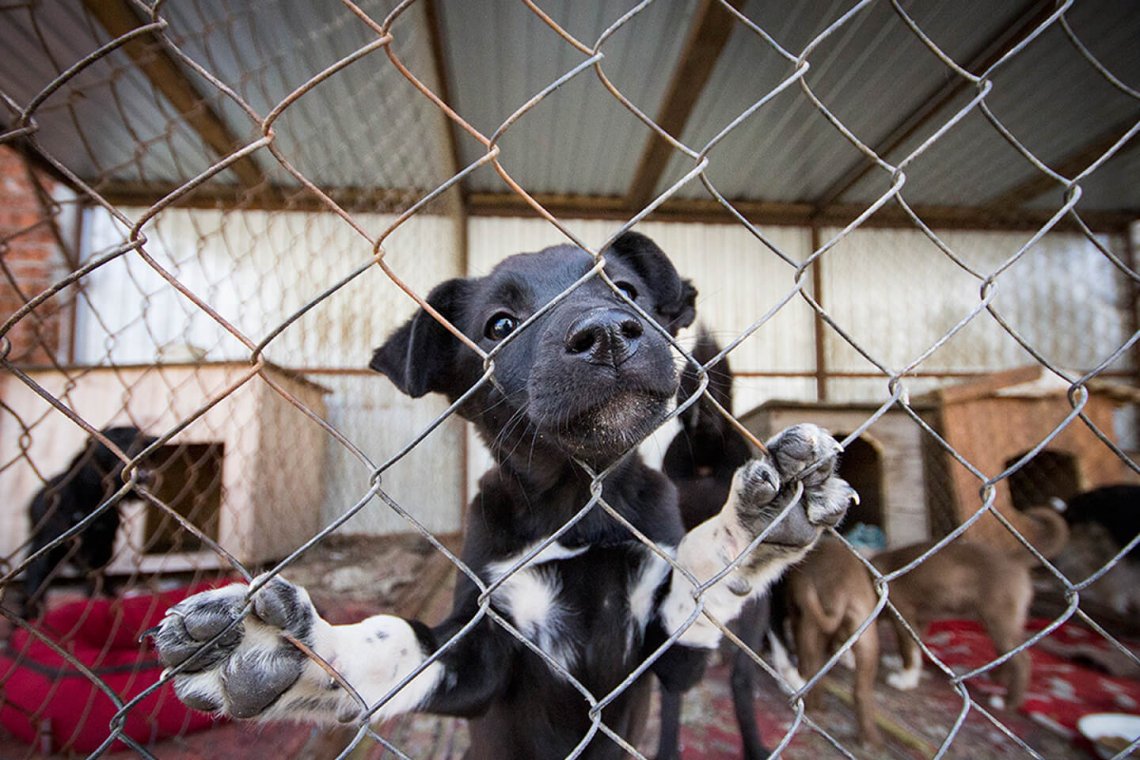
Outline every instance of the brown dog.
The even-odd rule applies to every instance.
[[[977,618],[982,622],[1000,656],[1020,645],[1033,594],[1029,568],[1037,560],[1028,552],[1010,553],[983,543],[960,539],[943,547],[914,568],[889,582],[889,600],[916,632],[921,633],[932,620],[945,617]],[[1028,651],[1021,651],[994,670],[993,678],[1006,688],[1006,700],[995,700],[995,706],[1013,709],[1021,705],[1030,681],[1031,665]],[[887,615],[895,625],[902,662],[902,670],[888,675],[888,683],[898,689],[913,689],[918,685],[922,668],[922,658],[919,646],[894,615]],[[1067,526],[1053,509],[1042,507],[1026,511],[1038,528],[1031,542],[1047,558],[1058,552],[1068,538]],[[892,573],[908,565],[931,548],[935,542],[923,542],[880,553],[871,561],[882,574]]]
[[[839,540],[825,536],[804,561],[789,571],[786,582],[786,598],[801,677],[811,678],[824,664],[828,656],[853,635],[875,610],[877,598],[869,573],[861,561]],[[850,648],[855,660],[854,699],[860,741],[866,746],[879,746],[882,741],[875,719],[874,689],[879,657],[879,640],[876,626],[872,623]],[[805,703],[810,707],[818,706],[821,690],[817,687],[806,696]]]

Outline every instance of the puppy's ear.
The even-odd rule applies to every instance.
[[[674,335],[681,329],[691,324],[695,317],[695,303],[697,291],[689,279],[682,279],[663,251],[649,237],[633,232],[626,232],[614,241],[604,254],[607,258],[619,260],[634,270],[651,289],[654,299],[657,319]]]
[[[401,392],[416,398],[433,391],[447,394],[457,380],[454,370],[455,359],[462,346],[459,340],[439,323],[436,319],[421,308],[409,321],[395,331],[382,346],[375,350],[368,367],[387,376]],[[462,311],[462,307],[469,290],[469,280],[453,278],[438,285],[428,295],[427,302],[438,312],[454,324]]]

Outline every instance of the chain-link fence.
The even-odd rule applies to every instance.
[[[1094,521],[1070,514],[1069,544],[1053,547],[1036,509],[1108,485],[1136,483],[1137,276],[1130,223],[1137,216],[1135,133],[1140,128],[1135,9],[1126,3],[955,4],[947,8],[881,0],[844,3],[661,2],[621,3],[271,2],[0,2],[0,274],[0,405],[0,614],[0,757],[109,754],[460,757],[468,744],[461,721],[412,715],[372,724],[378,704],[337,732],[227,724],[181,706],[145,632],[187,594],[266,572],[306,585],[327,620],[346,623],[383,611],[436,622],[458,577],[480,588],[478,611],[576,685],[561,661],[504,616],[493,595],[562,535],[539,536],[526,559],[491,582],[458,559],[464,509],[492,459],[449,404],[435,395],[410,401],[366,367],[372,350],[421,306],[437,282],[486,272],[506,255],[572,242],[599,264],[551,305],[601,274],[602,250],[630,228],[651,236],[699,291],[697,314],[733,363],[738,426],[760,440],[800,421],[829,428],[846,448],[841,472],[863,497],[840,530],[861,558],[884,548],[936,539],[930,550],[889,573],[862,560],[878,594],[873,611],[852,635],[832,640],[826,672],[799,689],[750,651],[762,668],[757,706],[766,743],[791,756],[868,756],[853,736],[842,657],[861,634],[896,615],[890,589],[954,545],[980,543],[1034,566],[1034,615],[1021,643],[1000,657],[951,625],[926,636],[909,622],[929,664],[916,692],[876,685],[886,743],[869,756],[1079,756],[1078,714],[1140,711],[1133,492]],[[739,752],[720,664],[689,696],[681,739],[701,757]],[[639,758],[656,752],[655,732],[625,735],[601,716],[661,654],[659,650],[606,694],[579,687],[590,727],[572,756],[612,747]],[[991,707],[992,674],[1027,648],[1035,662],[1029,699],[1019,712]],[[571,520],[629,521],[600,496],[612,469],[586,471],[593,495]],[[690,398],[640,448],[657,465]],[[470,393],[490,385],[498,354],[445,324],[489,369]],[[1098,688],[1078,696],[1066,678],[1079,659]],[[690,368],[688,331],[676,340],[653,324]],[[824,710],[804,710],[805,693],[827,691]],[[634,530],[658,557],[675,559]]]

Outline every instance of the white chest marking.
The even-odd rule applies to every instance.
[[[498,607],[507,614],[517,629],[528,641],[568,671],[574,666],[578,658],[577,643],[573,639],[567,621],[569,612],[559,600],[561,585],[555,573],[543,571],[543,565],[575,557],[587,551],[589,547],[568,548],[556,542],[547,546],[522,566],[512,569],[537,547],[533,544],[517,554],[488,564],[485,569],[490,583],[502,582],[491,596]]]
[[[668,562],[655,552],[647,548],[645,552],[646,556],[637,576],[630,588],[629,597],[630,610],[633,620],[643,632],[651,616],[657,591],[669,572],[671,567]],[[659,548],[671,557],[675,556],[675,548],[663,545]]]

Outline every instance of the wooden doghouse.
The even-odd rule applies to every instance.
[[[1076,493],[1104,485],[1137,480],[1122,460],[1080,416],[1063,423],[1074,411],[1068,395],[1068,385],[1041,367],[1035,366],[997,373],[936,391],[923,399],[932,410],[931,423],[953,450],[986,478],[994,478],[1012,468],[1061,428],[1040,450],[995,485],[994,506],[1033,542],[1034,526],[1020,510],[1049,503],[1051,497],[1066,499]],[[930,448],[928,480],[940,482],[940,503],[931,502],[932,515],[940,507],[949,510],[934,532],[940,534],[970,518],[983,504],[983,479],[961,463],[946,448]],[[1081,412],[1108,441],[1117,442],[1117,414],[1124,405],[1136,403],[1140,395],[1134,388],[1094,380],[1087,385],[1089,397]],[[986,516],[971,529],[971,537],[1013,546],[1015,540],[996,518]]]
[[[318,415],[324,415],[324,389],[292,372],[269,366],[253,377],[248,363],[199,364],[27,371],[31,380],[96,427],[133,424],[157,436],[191,420],[157,453],[152,467],[158,474],[152,490],[162,502],[244,563],[257,564],[283,557],[320,529],[326,432],[269,384],[294,397]],[[0,470],[0,486],[6,501],[0,512],[0,556],[21,557],[29,529],[26,506],[45,479],[64,470],[88,438],[85,431],[49,406],[31,387],[11,374],[0,376],[0,396],[8,412],[0,416],[0,461],[16,464]],[[148,503],[124,503],[112,573],[171,571],[220,565],[222,558],[165,512]]]

